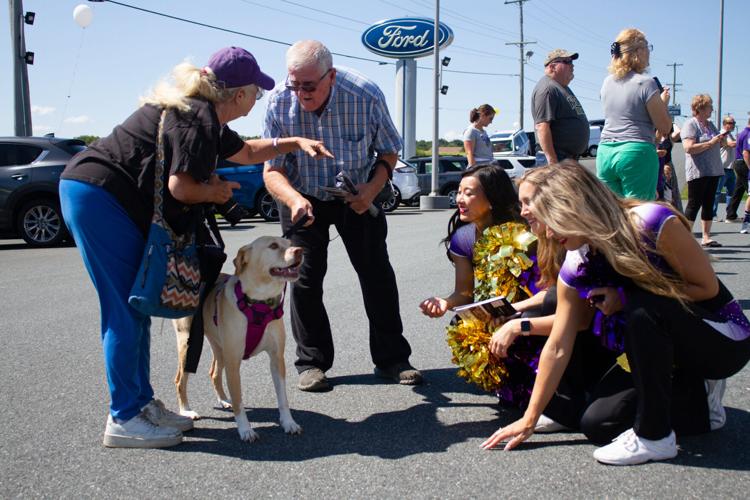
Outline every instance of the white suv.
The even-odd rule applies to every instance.
[[[493,157],[496,159],[517,155],[524,156],[533,154],[531,151],[531,145],[527,133],[520,129],[517,130],[501,131],[495,133],[490,136],[490,140],[492,145]]]

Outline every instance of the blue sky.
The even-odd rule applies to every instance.
[[[285,78],[284,57],[286,46],[164,18],[107,2],[94,4],[83,0],[24,0],[24,10],[37,12],[34,26],[26,26],[27,50],[35,52],[35,64],[28,67],[34,132],[39,135],[50,132],[67,137],[85,134],[106,135],[135,109],[139,97],[172,68],[186,58],[201,66],[217,48],[237,44],[253,52],[264,70],[277,80]],[[544,55],[558,46],[581,53],[571,86],[591,119],[602,117],[598,94],[609,60],[609,45],[621,29],[634,26],[644,31],[654,47],[650,72],[671,86],[673,69],[666,64],[679,63],[677,101],[687,115],[691,95],[706,92],[716,99],[718,84],[719,0],[531,0],[524,4],[524,35],[534,53],[526,67],[525,98],[525,126],[530,131],[532,122],[529,108],[531,89],[542,74]],[[395,62],[369,52],[359,41],[363,30],[378,20],[408,15],[435,16],[433,0],[212,0],[121,0],[127,4],[286,43],[313,37],[322,41],[334,52],[390,63]],[[519,40],[519,10],[517,5],[504,5],[503,0],[441,0],[441,20],[454,30],[454,43],[441,54],[452,58],[442,83],[449,86],[449,93],[440,100],[440,137],[457,139],[468,124],[468,110],[486,102],[500,110],[490,130],[508,129],[518,122],[519,77],[460,73],[519,73],[518,48],[505,43]],[[721,110],[733,113],[744,125],[750,106],[747,35],[750,6],[749,0],[725,0],[723,97]],[[0,71],[5,76],[0,83],[0,135],[14,135],[12,72],[8,9],[0,26]],[[374,79],[383,89],[392,113],[395,105],[395,66],[334,56],[334,64],[357,69]],[[417,139],[430,139],[432,134],[433,97],[431,68],[417,71]],[[242,135],[260,135],[266,106],[262,100],[249,115],[230,124]],[[73,20],[73,9],[84,2],[94,10],[93,24],[83,30]],[[418,59],[418,67],[432,68],[432,57]]]

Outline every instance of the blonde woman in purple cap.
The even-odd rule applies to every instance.
[[[156,448],[176,445],[182,441],[182,432],[193,428],[192,420],[169,411],[154,395],[149,378],[150,317],[140,314],[128,305],[128,296],[140,263],[153,210],[153,196],[158,128],[162,121],[165,164],[168,174],[168,194],[164,200],[164,214],[169,225],[178,233],[192,231],[204,217],[204,207],[227,202],[240,184],[220,180],[214,173],[217,158],[244,164],[260,162],[281,154],[301,149],[313,157],[330,155],[322,142],[293,137],[277,140],[243,140],[226,124],[248,114],[264,91],[273,88],[275,82],[261,70],[252,54],[242,48],[228,47],[216,52],[203,68],[184,62],[173,69],[171,82],[161,82],[150,95],[142,99],[141,106],[109,135],[93,143],[69,162],[61,177],[60,196],[63,215],[80,252],[100,300],[101,330],[106,372],[110,395],[110,407],[103,442],[106,447]]]

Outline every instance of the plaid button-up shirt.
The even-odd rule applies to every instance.
[[[383,94],[376,84],[364,76],[352,70],[336,68],[336,78],[327,104],[321,115],[303,110],[295,93],[286,89],[283,81],[270,92],[265,122],[264,138],[299,136],[322,141],[335,158],[313,159],[302,151],[280,155],[269,161],[272,167],[283,169],[294,189],[325,201],[333,198],[319,188],[323,186],[334,187],[334,177],[340,171],[346,172],[355,184],[366,183],[376,154],[398,153],[402,146],[402,141],[390,117]]]

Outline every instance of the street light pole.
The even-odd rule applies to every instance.
[[[30,106],[30,95],[28,77],[27,64],[33,64],[33,53],[26,51],[24,32],[24,25],[26,21],[23,12],[22,0],[9,0],[11,33],[13,58],[14,78],[15,122],[15,136],[32,136],[32,126]],[[32,16],[30,23],[34,21]]]
[[[720,0],[720,28],[719,51],[718,83],[717,101],[716,112],[717,113],[715,122],[717,125],[721,123],[722,89],[723,55],[723,39],[724,17],[724,0]]]
[[[525,45],[536,43],[534,42],[525,42],[523,32],[523,3],[530,0],[507,0],[503,3],[508,4],[518,3],[520,11],[520,41],[506,43],[506,45],[518,45],[520,57],[520,66],[519,85],[520,89],[519,102],[519,127],[522,131],[524,128],[524,82],[525,78],[524,73],[524,68],[525,64],[524,53]]]
[[[440,84],[440,76],[441,70],[439,58],[440,37],[439,24],[439,19],[440,1],[436,0],[435,5],[434,34],[434,71],[433,75],[434,83],[433,87],[434,93],[434,97],[433,104],[434,108],[433,113],[433,132],[432,155],[431,196],[438,196],[437,192],[439,184],[438,179],[439,167],[439,106]]]

